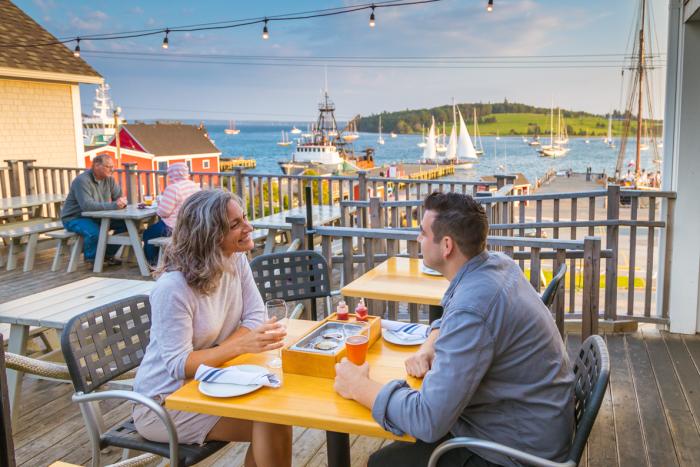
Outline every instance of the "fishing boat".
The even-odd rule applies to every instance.
[[[348,132],[344,133],[342,137],[344,141],[349,142],[356,141],[359,137],[359,135],[357,131],[355,122],[353,119],[348,125]]]
[[[278,142],[277,143],[278,146],[286,147],[291,145],[292,143],[293,142],[289,140],[286,132],[284,131],[282,131],[282,140]]]
[[[381,115],[379,116],[378,135],[377,143],[380,145],[384,145],[385,144],[385,140],[383,139],[382,132]]]
[[[397,134],[396,133],[392,131],[391,133],[390,131],[390,137],[392,138],[396,138],[397,136]]]
[[[476,107],[473,110],[473,119],[474,125],[473,123],[474,128],[473,135],[474,136],[475,148],[477,156],[483,155],[484,151],[482,142],[481,137],[478,126],[478,122],[476,112]]]
[[[342,171],[354,171],[370,169],[374,167],[374,148],[367,148],[358,152],[344,139],[338,129],[334,113],[336,107],[325,90],[323,96],[323,101],[318,105],[319,113],[317,121],[311,128],[311,136],[299,138],[290,159],[277,162],[285,175],[299,175],[311,171],[320,175],[327,175],[336,174]]]
[[[290,129],[290,133],[293,134],[300,134],[303,132],[295,126],[294,125],[291,131]]]
[[[116,123],[123,124],[127,122],[117,114],[115,121],[114,108],[109,93],[110,86],[104,82],[96,88],[95,99],[93,103],[92,115],[88,116],[83,116],[83,144],[89,146],[101,146],[106,144],[112,139],[115,134]]]
[[[229,127],[225,129],[224,128],[224,133],[228,135],[236,135],[240,133],[240,130],[235,127],[235,121],[231,120],[229,122]]]

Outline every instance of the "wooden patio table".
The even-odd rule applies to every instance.
[[[56,204],[59,209],[61,204],[66,199],[66,195],[60,194],[36,194],[34,195],[18,196],[7,198],[0,198],[0,214],[4,211],[35,207],[50,204]],[[60,208],[59,210],[56,212],[60,212]]]
[[[422,259],[414,258],[392,257],[377,266],[345,286],[340,290],[343,296],[412,303],[429,305],[430,322],[442,315],[441,301],[449,285],[449,281],[444,276],[434,276],[421,272]]]
[[[371,411],[355,401],[344,399],[334,391],[332,379],[284,373],[281,388],[264,387],[247,395],[230,398],[214,398],[203,395],[198,390],[198,382],[192,380],[166,398],[165,406],[170,409],[208,414],[241,419],[321,429],[327,431],[328,462],[329,466],[350,466],[349,433],[391,439],[415,441],[409,436],[398,437],[385,430],[372,418]],[[411,387],[420,388],[421,380],[406,375],[404,360],[417,350],[416,346],[404,347],[391,344],[380,338],[369,350],[367,360],[370,366],[370,374],[373,379],[385,383],[395,379],[405,379]],[[303,335],[317,323],[305,320],[289,320],[287,342],[292,342]],[[270,353],[241,355],[225,364],[255,364],[265,366]]]
[[[0,304],[0,323],[7,323],[11,325],[8,346],[8,351],[20,355],[26,355],[28,335],[31,326],[47,327],[61,330],[71,318],[81,313],[127,297],[142,294],[148,294],[156,282],[110,278],[91,277],[8,302]],[[22,380],[24,373],[8,370],[8,381],[10,405],[13,420],[16,421],[20,397]]]
[[[135,256],[142,276],[149,277],[150,273],[143,249],[139,226],[142,221],[151,219],[156,216],[156,207],[147,207],[143,209],[139,209],[136,205],[129,205],[124,209],[97,211],[87,211],[82,213],[82,216],[101,219],[99,236],[96,254],[93,268],[93,272],[98,273],[102,272],[106,248],[108,244],[130,246],[133,250]],[[109,234],[109,225],[111,219],[118,220],[123,220],[127,226],[128,238],[120,236],[114,236]]]

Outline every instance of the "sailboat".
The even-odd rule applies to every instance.
[[[550,144],[541,147],[539,151],[542,157],[553,157],[551,158],[561,157],[567,154],[569,150],[556,142],[563,140],[561,132],[561,118],[558,119],[557,132],[556,139],[554,135],[553,124],[553,104],[550,111]],[[559,117],[560,115],[560,108],[559,110]]]
[[[356,129],[356,125],[354,121],[352,121],[348,126],[348,132],[344,134],[343,135],[342,137],[345,141],[350,142],[357,140],[359,137],[359,135]]]
[[[426,141],[426,145],[423,152],[421,163],[426,164],[434,164],[437,162],[436,139],[434,118],[433,117]]]
[[[378,144],[383,145],[385,144],[385,141],[382,136],[382,132],[381,115],[379,117],[379,122],[378,131],[379,135],[377,141]]]
[[[496,129],[496,138],[495,138],[497,141],[500,140],[499,131],[500,130]]]
[[[558,136],[554,141],[556,145],[563,145],[568,144],[569,140],[566,125],[564,119],[561,115],[561,109],[558,109]]]
[[[455,165],[462,168],[471,168],[473,161],[478,161],[477,152],[468,133],[466,124],[461,113],[458,109],[460,123],[459,134],[456,153],[456,158]]]
[[[444,153],[447,151],[447,147],[445,139],[446,138],[445,129],[445,123],[443,120],[443,128],[442,133],[438,136],[437,140],[436,149],[437,153]]]
[[[588,137],[588,127],[586,130],[585,138],[584,142],[586,143],[584,144],[590,144],[590,139]]]
[[[424,125],[422,125],[422,134],[421,141],[416,145],[420,148],[424,148],[426,145],[426,139]]]
[[[313,135],[312,131],[311,126],[310,124],[307,124],[307,128],[306,132],[305,132],[300,135],[304,138],[311,138]]]
[[[236,135],[240,133],[240,130],[235,128],[235,121],[231,120],[229,123],[229,128],[224,129],[224,133],[230,135]]]
[[[396,138],[397,136],[397,134],[396,133],[392,131],[391,133],[390,131],[390,137],[392,138]]]
[[[473,112],[474,130],[473,134],[475,143],[476,143],[475,147],[477,156],[484,154],[484,151],[480,133],[478,127],[478,122],[476,114],[476,110],[474,107]]]
[[[293,126],[292,130],[290,130],[290,133],[293,134],[300,134],[303,132],[299,129],[295,127],[297,126]]]
[[[286,132],[284,131],[282,131],[282,140],[278,142],[277,143],[278,146],[286,147],[292,144],[292,141],[289,140]]]
[[[610,149],[611,148],[615,148],[615,144],[612,135],[612,113],[610,113],[609,116],[609,120],[608,131],[606,139],[604,141]]]

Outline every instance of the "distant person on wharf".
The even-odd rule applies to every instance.
[[[90,265],[94,263],[100,228],[100,220],[87,217],[82,217],[82,213],[88,211],[100,211],[122,209],[127,206],[127,198],[123,196],[121,188],[112,177],[114,163],[109,155],[99,155],[94,157],[91,168],[76,177],[71,184],[69,192],[61,212],[61,220],[66,230],[76,233],[83,237],[83,250],[84,260]],[[121,261],[114,257],[120,245],[107,245],[105,257],[105,265],[120,265]],[[110,220],[110,227],[115,235],[126,231],[125,222]]]
[[[397,435],[408,434],[417,438],[417,443],[395,442],[374,453],[369,460],[369,466],[426,466],[431,454],[439,444],[452,437],[469,436],[496,442],[551,460],[564,461],[569,448],[574,425],[573,386],[574,377],[564,344],[549,311],[516,263],[505,254],[489,252],[485,247],[489,226],[484,208],[470,196],[457,193],[433,193],[426,198],[419,239],[426,266],[441,272],[451,283],[442,300],[443,318],[435,321],[427,341],[405,363],[407,375],[424,379],[420,390],[414,390],[403,380],[395,380],[383,385],[369,378],[369,365],[356,366],[345,359],[336,365],[335,389],[343,397],[355,400],[372,410],[373,417],[383,428]],[[440,460],[439,466],[520,466],[518,462],[495,453],[477,450],[455,449],[445,454]]]
[[[194,182],[189,177],[189,168],[186,163],[174,163],[168,167],[167,172],[168,180],[168,184],[158,201],[157,212],[160,220],[146,229],[143,234],[144,248],[144,252],[147,260],[152,266],[156,264],[158,253],[158,248],[149,243],[150,240],[161,237],[167,237],[171,236],[176,223],[177,217],[183,203],[193,194],[201,190],[200,186]]]
[[[254,245],[251,234],[253,230],[237,197],[232,193],[219,189],[201,191],[190,196],[182,205],[173,234],[171,244],[166,247],[164,263],[156,272],[157,279],[150,296],[152,322],[149,343],[135,379],[134,390],[160,404],[195,375],[200,366],[218,367],[239,355],[264,352],[281,348],[286,334],[282,325],[274,320],[265,321],[265,306],[254,280],[246,254]],[[273,467],[291,466],[292,430],[289,426],[182,411],[168,410],[177,432],[179,442],[183,444],[202,444],[207,441],[237,441],[249,443],[244,466]],[[162,421],[145,406],[138,405],[133,408],[134,425],[141,436],[154,442],[168,442],[168,433]]]

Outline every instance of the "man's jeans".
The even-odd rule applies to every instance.
[[[63,222],[64,228],[69,231],[74,232],[83,237],[83,254],[86,261],[94,262],[96,254],[96,250],[99,237],[100,224],[100,220],[89,218],[80,217],[78,218]],[[110,220],[110,228],[115,235],[127,231],[124,221],[120,221]],[[107,245],[105,257],[114,256],[119,248],[119,245]]]

